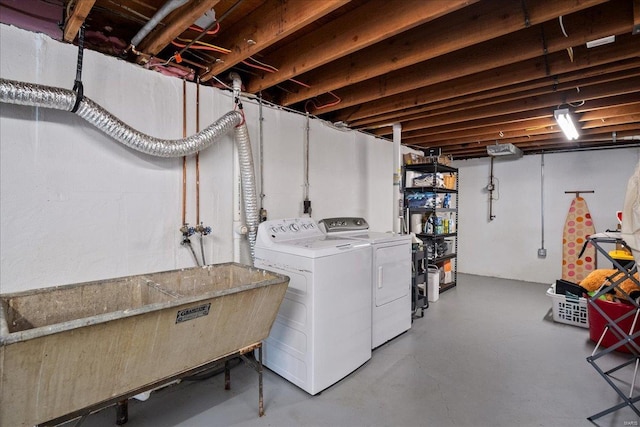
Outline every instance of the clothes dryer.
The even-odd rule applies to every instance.
[[[311,217],[268,221],[260,224],[255,245],[255,266],[289,276],[290,283],[269,336],[263,344],[263,361],[264,365],[310,394],[315,395],[348,375],[371,358],[371,256],[370,245],[367,241],[347,240],[325,235]]]
[[[319,221],[319,226],[327,235],[371,243],[372,261],[371,267],[372,309],[372,349],[377,347],[406,331],[411,328],[411,236],[369,231],[369,226],[364,218],[350,217],[329,218]]]

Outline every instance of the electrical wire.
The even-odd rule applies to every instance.
[[[331,91],[326,92],[336,98],[336,100],[332,102],[326,103],[328,104],[318,105],[313,98],[305,103],[305,110],[308,103],[312,103],[314,107],[316,110],[320,110],[326,108],[339,104],[342,100],[341,98]]]
[[[566,31],[565,30],[563,23],[563,16],[559,16],[559,22],[562,32],[564,35],[564,36],[568,38],[569,37]]]
[[[226,88],[230,90],[233,90],[233,88],[219,79],[215,76],[213,76],[211,77]]]
[[[210,30],[206,31],[207,36],[208,35],[214,35],[218,33],[220,29],[220,25],[219,22],[216,22],[216,27],[212,30]],[[205,32],[205,30],[197,25],[193,25],[188,28],[191,30],[201,32]]]
[[[260,61],[251,56],[246,59],[249,59],[257,63],[258,64],[268,68],[272,70],[275,72],[279,71],[278,68]]]
[[[175,59],[175,55],[173,55],[163,63],[151,64],[150,63],[149,68],[161,66],[165,66],[169,64],[171,61]]]
[[[253,68],[262,70],[270,73],[274,73],[279,71],[279,69],[271,65],[265,63],[258,60],[253,57],[246,58],[255,62],[260,65],[251,64],[245,60],[241,61],[243,64]],[[310,88],[311,86],[307,84],[292,78],[288,79],[288,80],[306,88]]]
[[[311,88],[311,86],[307,84],[300,81],[296,80],[292,78],[288,80],[290,80],[291,81],[306,88]]]
[[[275,71],[272,69],[258,65],[252,64],[246,61],[247,60],[242,60],[241,62],[246,65],[253,68],[265,71],[270,73],[274,73]]]
[[[188,48],[193,49],[209,50],[227,54],[231,52],[231,50],[217,46],[204,42],[197,40],[185,39],[178,37],[175,39],[187,43],[194,43]],[[174,39],[171,43],[177,47],[183,48],[187,48],[187,46],[187,44],[183,44],[176,42]]]

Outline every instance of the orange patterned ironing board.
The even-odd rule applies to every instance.
[[[571,204],[567,215],[563,232],[563,250],[562,273],[562,279],[578,283],[596,268],[596,255],[595,248],[590,243],[586,248],[581,258],[577,258],[586,240],[590,235],[595,233],[595,229],[593,223],[587,204],[584,198],[579,196],[574,198]]]

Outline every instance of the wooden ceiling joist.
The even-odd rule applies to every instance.
[[[636,77],[629,78],[587,87],[579,92],[574,91],[556,92],[533,98],[511,101],[468,109],[461,113],[451,114],[444,109],[426,119],[420,119],[403,123],[402,128],[406,131],[421,129],[425,127],[457,123],[470,120],[502,115],[508,112],[523,112],[543,108],[550,108],[551,113],[558,105],[573,103],[589,102],[596,99],[616,96],[638,92],[628,85],[633,81],[637,81]]]
[[[435,108],[431,110],[431,114],[426,115],[422,114],[414,116],[409,116],[402,120],[406,123],[417,122],[421,120],[427,123],[431,121],[433,117],[443,114],[459,117],[462,120],[469,110],[482,107],[488,108],[494,105],[498,105],[503,106],[510,102],[526,102],[546,96],[548,88],[539,88],[537,89],[526,90],[492,98],[485,99],[439,108]],[[630,81],[635,78],[640,78],[640,68],[634,68],[634,69],[608,74],[604,76],[598,76],[585,79],[579,79],[558,85],[556,93],[561,94],[560,99],[564,99],[574,92],[579,93],[583,93],[590,86],[607,84],[620,80]],[[422,127],[422,131],[429,129]],[[434,105],[434,107],[439,107],[439,105]],[[522,110],[526,112],[529,110]]]
[[[206,81],[215,75],[225,71],[255,54],[281,40],[298,30],[330,13],[349,2],[349,0],[316,0],[312,2],[279,0],[267,0],[265,3],[244,19],[221,33],[216,43],[232,51],[220,61],[211,65],[211,70],[201,76],[202,81]]]
[[[82,26],[94,5],[96,0],[77,0],[70,15],[67,18],[64,29],[63,39],[67,42],[73,42],[77,35],[81,26]]]
[[[513,34],[501,37],[427,61],[395,72],[389,73],[382,77],[359,83],[336,92],[341,99],[340,103],[321,110],[325,113],[355,105],[367,103],[383,97],[415,90],[425,86],[446,82],[451,79],[481,72],[541,56],[542,47],[540,39],[540,27],[531,27]],[[620,13],[613,7],[599,6],[574,16],[574,21],[580,21],[581,26],[565,37],[560,30],[545,29],[546,37],[549,44],[548,52],[556,52],[570,47],[584,44],[585,40],[626,33],[630,27],[629,14]],[[406,99],[405,104],[419,105],[425,101],[410,94]],[[595,20],[593,15],[599,13],[606,16],[602,22]],[[629,4],[622,0],[616,0],[616,3],[624,3]]]
[[[258,77],[250,81],[247,87],[247,92],[257,92],[297,76],[405,31],[478,1],[474,0],[427,1],[419,2],[409,1],[395,2],[391,8],[388,0],[373,0],[331,22],[320,29],[297,40],[270,54],[268,58],[270,64],[279,70],[274,73],[263,73]],[[387,9],[384,19],[376,19],[377,11]]]
[[[408,110],[403,114],[395,115],[395,121],[408,121],[423,118],[427,119],[438,111],[446,108],[449,113],[453,113],[470,108],[476,105],[489,105],[511,100],[533,97],[547,93],[553,85],[553,91],[562,91],[620,79],[640,74],[640,59],[627,61],[623,61],[602,66],[590,68],[582,72],[569,73],[565,76],[560,76],[552,82],[549,78],[535,80],[490,91],[484,91],[472,96],[454,98],[432,103],[416,109]],[[383,135],[390,134],[389,131],[374,131],[377,135]],[[387,124],[386,129],[394,121],[388,120],[380,124]],[[371,129],[371,125],[364,128]],[[376,129],[382,126],[375,126]]]
[[[409,33],[390,38],[384,42],[358,52],[333,63],[330,70],[321,68],[300,76],[310,87],[300,89],[295,93],[287,94],[282,100],[283,105],[291,105],[324,93],[386,74],[404,67],[409,66],[486,41],[518,31],[526,27],[522,14],[521,3],[508,0],[495,0],[475,4],[460,11],[453,20],[436,20]],[[576,1],[562,0],[546,3],[545,7],[534,7],[540,0],[526,2],[530,8],[529,14],[531,25],[565,14],[576,9]],[[582,3],[585,8],[601,3],[602,0],[593,0]],[[386,96],[377,92],[376,96]]]
[[[396,95],[372,101],[357,108],[350,108],[336,112],[334,119],[347,122],[353,127],[372,128],[377,123],[392,123],[407,114],[420,112],[421,106],[426,107],[431,103],[457,97],[468,97],[483,91],[489,91],[533,80],[542,81],[546,80],[553,85],[557,76],[559,82],[572,73],[589,73],[592,68],[608,65],[601,72],[611,69],[615,71],[617,66],[624,67],[627,62],[633,66],[640,66],[640,58],[638,52],[637,40],[632,35],[626,35],[617,39],[615,46],[603,52],[582,47],[574,49],[574,62],[569,60],[565,51],[552,53],[547,57],[551,76],[546,75],[544,60],[538,57],[488,70],[440,83],[416,89],[414,99],[404,94]],[[385,114],[378,113],[385,110]]]

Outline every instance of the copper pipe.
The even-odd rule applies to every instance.
[[[183,156],[183,172],[182,209],[182,225],[186,224],[186,202],[187,180],[187,160],[186,156]],[[186,108],[186,80],[183,79],[183,138],[187,137]]]
[[[196,152],[195,156],[196,164],[196,225],[200,225],[200,177],[199,156],[199,152]],[[200,131],[200,81],[199,77],[196,77],[196,133]]]

